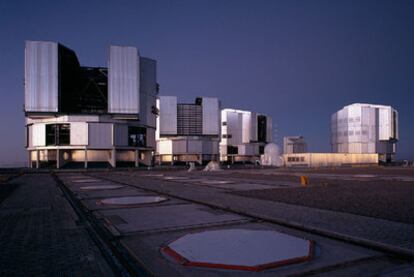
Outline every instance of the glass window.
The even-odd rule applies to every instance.
[[[129,126],[128,129],[128,144],[129,146],[138,147],[145,147],[146,145],[146,128],[134,126]]]
[[[46,145],[70,145],[70,124],[47,124],[46,127]]]

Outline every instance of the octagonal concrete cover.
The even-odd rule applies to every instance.
[[[167,200],[167,198],[166,197],[158,196],[131,196],[127,197],[119,197],[103,199],[99,201],[100,204],[109,205],[121,205],[119,206],[126,205],[124,206],[133,205],[144,204],[157,203],[162,202]]]
[[[188,234],[174,241],[167,246],[162,248],[162,252],[184,265],[191,266],[243,270],[257,271],[289,264],[306,261],[311,259],[313,250],[313,242],[274,231],[264,230],[230,229],[222,230],[206,231],[192,234]]]

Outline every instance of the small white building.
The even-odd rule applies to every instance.
[[[42,41],[27,41],[25,49],[25,92],[26,144],[30,167],[51,166],[61,167],[65,165],[76,164],[85,168],[97,163],[114,167],[121,165],[137,166],[141,163],[150,166],[155,148],[155,118],[156,114],[155,99],[158,92],[158,85],[156,81],[156,61],[140,56],[136,47],[110,46],[108,67],[87,67],[81,66],[74,51],[56,42]]]
[[[156,148],[155,159],[158,164],[167,163],[174,164],[179,163],[196,162],[200,164],[213,160],[218,162],[219,156],[220,122],[220,103],[217,98],[201,97],[196,98],[195,102],[190,104],[181,103],[177,103],[177,97],[173,96],[159,96],[157,99],[157,108],[160,114],[157,118],[156,139]]]
[[[332,152],[337,153],[378,153],[380,162],[390,162],[395,159],[396,149],[396,143],[398,140],[398,112],[390,106],[378,105],[356,103],[351,105],[346,106],[331,116],[331,140]]]
[[[272,118],[268,116],[249,111],[230,109],[223,109],[221,112],[221,130],[220,153],[220,160],[223,162],[227,162],[231,163],[236,162],[251,162],[260,161],[260,157],[264,152],[264,148],[266,144],[272,141]]]

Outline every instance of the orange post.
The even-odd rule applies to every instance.
[[[302,187],[306,187],[307,186],[309,182],[308,181],[308,177],[306,176],[300,176],[300,182]]]

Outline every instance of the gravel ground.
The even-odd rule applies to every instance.
[[[336,181],[313,180],[313,183],[325,184],[327,185],[316,185],[303,188],[282,188],[270,190],[260,190],[241,192],[236,192],[237,195],[286,203],[328,210],[332,210],[401,222],[414,224],[414,184],[410,182],[386,182],[378,180],[366,182],[336,180]]]

